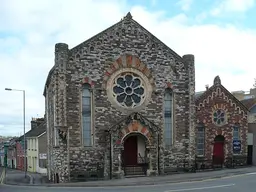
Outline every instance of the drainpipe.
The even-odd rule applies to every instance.
[[[110,181],[112,178],[112,136],[110,131],[107,133],[109,133],[110,145]]]
[[[70,131],[71,127],[68,127],[67,134],[67,155],[68,163],[67,161],[68,165],[67,164],[68,167],[68,180],[70,183]]]
[[[157,151],[158,158],[158,162],[157,160],[158,164],[158,175],[160,175],[160,148],[159,143],[160,145],[160,141],[159,132],[157,135],[158,143],[157,141],[158,145],[158,153]]]
[[[109,146],[110,144],[109,149],[109,169],[110,169],[109,173],[110,181],[112,178],[112,136],[110,130],[104,130],[104,132],[108,134],[109,138]]]

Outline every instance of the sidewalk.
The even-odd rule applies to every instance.
[[[232,169],[225,169],[213,171],[204,172],[190,173],[183,173],[163,176],[145,177],[128,178],[111,180],[107,180],[89,181],[85,182],[63,183],[49,183],[45,182],[44,178],[41,174],[35,173],[27,173],[27,177],[25,179],[23,171],[8,169],[6,173],[5,184],[16,185],[28,185],[54,187],[97,187],[118,186],[151,185],[170,183],[178,183],[183,182],[198,181],[217,178],[225,177],[243,174],[254,172],[256,172],[256,166],[251,167]]]
[[[10,169],[6,169],[6,175],[4,181],[5,184],[18,185],[29,184],[31,180],[31,178],[27,173],[26,179],[25,177],[25,173],[21,171],[17,170]]]
[[[32,184],[38,185],[42,185],[44,183],[42,178],[44,177],[42,175],[37,173],[33,173],[27,172],[25,178],[25,174],[24,171],[13,169],[7,169],[6,172],[6,176],[4,180],[5,185],[6,184],[15,185],[34,185]]]
[[[164,176],[146,177],[129,178],[110,180],[104,180],[83,182],[69,183],[48,184],[45,186],[52,187],[50,186],[59,187],[97,187],[118,186],[125,186],[152,185],[168,183],[177,183],[181,182],[198,181],[202,180],[218,178],[237,175],[242,174],[253,172],[256,172],[256,167],[246,167],[248,168],[226,169],[215,171],[202,172],[192,173],[185,173],[169,175]]]

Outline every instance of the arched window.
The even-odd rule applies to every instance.
[[[164,100],[164,135],[165,141],[164,139],[165,145],[166,146],[171,146],[173,141],[172,142],[173,134],[173,95],[172,90],[168,89],[167,89],[165,93]]]
[[[235,141],[240,140],[240,131],[239,124],[235,124],[233,127],[233,140]]]
[[[205,152],[205,128],[204,124],[200,124],[197,126],[196,143],[196,150],[197,150],[196,152],[198,156],[203,156]]]
[[[238,123],[236,123],[233,127],[233,142],[237,143],[235,142],[240,141],[240,127]],[[233,145],[233,153],[236,154],[240,154],[240,150],[237,150]],[[234,146],[234,143],[233,144]]]
[[[83,145],[86,146],[92,146],[92,123],[91,102],[92,99],[91,94],[92,96],[90,89],[90,85],[88,84],[83,84],[82,95],[82,131]]]

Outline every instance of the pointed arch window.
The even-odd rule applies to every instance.
[[[165,145],[167,147],[172,145],[173,139],[173,93],[171,89],[167,89],[165,92],[164,101],[164,135],[165,141],[164,139]]]
[[[201,124],[197,126],[196,144],[197,155],[200,156],[204,156],[205,150],[205,128],[204,124]]]
[[[87,84],[83,84],[82,93],[82,135],[83,145],[86,146],[92,146],[92,114],[91,109],[92,105],[91,104],[92,98],[92,94],[90,90],[90,85],[86,83]]]
[[[233,127],[233,142],[236,141],[240,141],[240,127],[238,123],[236,123]],[[233,153],[236,154],[240,154],[240,150],[236,150],[233,145]]]
[[[238,124],[235,124],[233,127],[233,140],[235,141],[236,140],[240,140],[240,129]]]

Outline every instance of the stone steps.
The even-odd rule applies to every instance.
[[[138,176],[144,176],[145,174],[143,168],[144,167],[136,166],[129,166],[131,167],[127,167],[123,168],[125,169],[125,175],[128,176],[135,176],[133,177]]]

